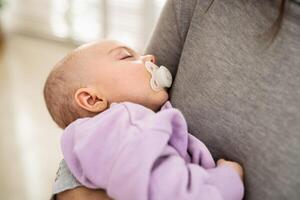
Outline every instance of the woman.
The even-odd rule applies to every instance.
[[[190,131],[207,145],[216,159],[223,157],[242,163],[245,169],[246,199],[297,199],[299,195],[300,173],[298,166],[300,166],[300,62],[300,8],[299,1],[276,0],[272,1],[258,1],[250,0],[246,1],[232,0],[225,1],[197,0],[168,0],[164,8],[146,52],[157,56],[157,63],[167,66],[176,77],[171,92],[171,101],[173,105],[181,110],[186,117]],[[107,199],[105,192],[100,190],[93,191],[79,186],[67,171],[67,167],[62,163],[63,170],[56,183],[58,200],[73,199],[83,200],[88,199]]]

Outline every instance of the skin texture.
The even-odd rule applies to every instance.
[[[243,181],[243,179],[244,174],[242,166],[238,163],[237,162],[229,161],[228,161],[224,159],[219,159],[217,162],[217,166],[227,166],[231,168],[238,173],[238,174]]]
[[[78,48],[75,52],[75,56],[80,56],[82,62],[86,67],[78,73],[84,73],[84,76],[88,78],[86,87],[81,88],[77,90],[74,98],[77,104],[82,108],[88,111],[96,113],[101,112],[109,107],[111,103],[127,101],[140,104],[153,110],[154,111],[158,111],[161,106],[168,100],[168,94],[166,90],[156,91],[152,90],[150,86],[150,80],[151,76],[145,67],[145,61],[155,62],[155,57],[152,55],[141,55],[120,42],[109,40],[104,40],[102,41],[88,44]]]
[[[84,187],[77,187],[77,188],[70,190],[68,190],[57,195],[57,200],[112,200],[106,194],[104,190],[94,190],[88,189]]]

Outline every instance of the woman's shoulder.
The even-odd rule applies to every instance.
[[[188,31],[193,18],[195,14],[203,16],[211,6],[212,5],[214,1],[212,0],[170,0],[168,1],[172,2],[176,18],[177,24],[180,34],[181,38],[185,38]]]

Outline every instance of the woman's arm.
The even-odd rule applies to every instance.
[[[111,200],[111,198],[109,198],[104,190],[93,190],[83,187],[77,187],[77,188],[69,190],[63,192],[58,194],[56,200]]]
[[[107,195],[105,191],[103,190],[94,190],[83,187],[75,178],[71,173],[69,169],[64,160],[62,160],[59,166],[59,169],[56,175],[55,184],[54,182],[53,192],[54,196],[50,199],[55,200],[111,200]]]

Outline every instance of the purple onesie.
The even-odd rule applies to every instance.
[[[78,119],[66,128],[62,137],[62,151],[66,162],[72,173],[81,184],[90,188],[100,188],[105,189],[108,195],[115,200],[209,200],[237,200],[242,199],[244,192],[243,184],[237,173],[227,166],[217,167],[209,151],[202,142],[188,133],[187,124],[181,112],[177,109],[173,108],[170,102],[166,102],[157,113],[141,105],[128,102],[112,104],[110,108],[94,117]]]

